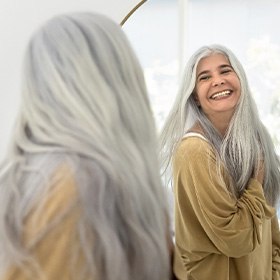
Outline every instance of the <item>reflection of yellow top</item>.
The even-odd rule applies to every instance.
[[[188,137],[182,141],[177,150],[174,160],[175,210],[175,255],[174,270],[179,280],[263,280],[280,279],[280,236],[277,218],[274,209],[266,204],[261,184],[256,179],[250,179],[247,188],[241,198],[237,200],[230,196],[217,174],[215,153],[208,142],[198,137]],[[228,182],[228,176],[223,173],[224,181]]]
[[[80,211],[76,202],[76,185],[73,176],[68,168],[63,167],[59,169],[59,174],[56,174],[62,179],[57,182],[46,199],[40,203],[40,212],[33,212],[27,220],[24,229],[24,242],[30,249],[32,255],[36,260],[43,271],[42,278],[35,276],[30,276],[30,267],[27,265],[24,270],[17,267],[11,267],[5,276],[0,279],[11,280],[37,280],[41,279],[48,280],[66,280],[75,279],[75,272],[80,273],[79,269],[82,261],[81,254],[76,261],[71,257],[73,250],[80,253],[78,237],[76,230],[76,225],[79,219]],[[36,238],[38,239],[36,243],[32,244]],[[73,276],[71,273],[74,271]],[[46,232],[43,232],[48,228]]]

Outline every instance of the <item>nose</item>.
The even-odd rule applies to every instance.
[[[219,76],[215,77],[214,77],[212,85],[215,87],[218,86],[225,84],[225,82],[223,78]]]

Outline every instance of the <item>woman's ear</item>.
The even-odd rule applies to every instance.
[[[195,92],[192,93],[192,94],[195,102],[198,107],[200,107],[200,104],[197,93]]]

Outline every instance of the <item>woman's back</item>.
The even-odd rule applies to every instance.
[[[22,273],[31,269],[49,279],[56,279],[60,270],[59,279],[68,279],[68,272],[74,280],[84,279],[125,280],[168,279],[170,270],[167,202],[161,184],[157,159],[155,129],[142,70],[120,26],[100,14],[78,13],[58,16],[43,25],[32,37],[25,58],[23,75],[22,102],[9,152],[1,169],[0,186],[0,244],[3,261],[1,265],[12,275],[9,279],[38,279],[37,275],[32,278]]]

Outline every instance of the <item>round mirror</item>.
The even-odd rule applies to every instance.
[[[225,45],[235,53],[243,65],[248,76],[249,83],[252,90],[262,119],[272,135],[276,146],[280,147],[280,31],[276,23],[279,22],[280,2],[273,0],[258,0],[254,1],[248,0],[231,0],[227,1],[219,0],[206,1],[200,0],[150,0],[140,7],[125,24],[123,27],[131,41],[143,65],[151,100],[158,126],[161,126],[174,100],[178,87],[178,83],[186,61],[191,54],[202,45],[216,43]]]

